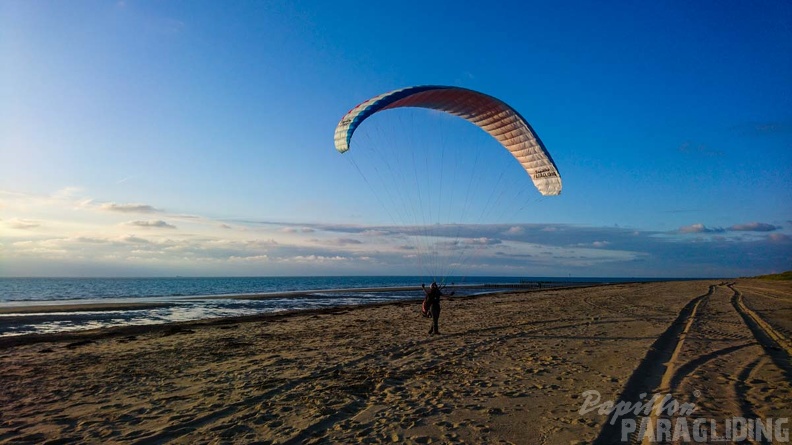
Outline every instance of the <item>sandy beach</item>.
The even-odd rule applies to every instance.
[[[790,428],[789,421],[778,427],[778,420],[792,418],[792,284],[786,281],[735,280],[645,283],[542,290],[446,300],[442,307],[439,336],[427,336],[430,321],[420,316],[420,303],[407,302],[189,323],[118,328],[90,332],[0,338],[0,443],[402,443],[489,443],[544,444],[647,442],[648,438],[625,430],[631,423],[707,419],[719,422],[734,418],[775,420],[776,434]],[[692,415],[624,413],[612,423],[601,407],[606,401],[638,403],[649,394],[669,395],[675,402],[695,405]]]

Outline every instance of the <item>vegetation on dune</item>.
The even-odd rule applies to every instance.
[[[792,280],[792,271],[787,271],[781,273],[775,274],[762,275],[754,278],[772,280]]]

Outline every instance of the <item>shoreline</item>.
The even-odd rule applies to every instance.
[[[176,303],[164,302],[148,302],[130,303],[118,302],[99,303],[93,300],[90,302],[83,303],[49,304],[36,304],[24,306],[8,306],[0,307],[0,315],[19,314],[23,316],[27,314],[43,314],[52,313],[75,312],[117,311],[122,310],[135,310],[154,309],[173,306]]]
[[[77,341],[93,341],[133,335],[160,334],[171,335],[194,328],[203,328],[244,323],[250,323],[271,321],[298,316],[329,315],[348,312],[360,308],[369,308],[385,306],[394,306],[415,305],[420,303],[420,299],[406,299],[360,305],[339,306],[309,309],[298,309],[249,315],[210,318],[197,320],[163,322],[155,324],[143,324],[103,327],[99,328],[49,333],[35,333],[6,336],[0,336],[0,350],[18,346],[52,342],[57,343]],[[478,298],[483,296],[460,297],[462,298]]]

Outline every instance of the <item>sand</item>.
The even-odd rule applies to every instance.
[[[610,425],[607,413],[585,408],[587,391],[597,391],[600,405],[608,400],[638,402],[642,394],[670,394],[677,403],[693,403],[697,409],[688,418],[782,419],[792,417],[792,366],[792,283],[739,280],[648,283],[532,291],[444,301],[440,322],[442,335],[428,336],[429,320],[420,316],[419,302],[408,302],[229,320],[103,330],[98,332],[1,339],[0,353],[0,443],[393,443],[503,443],[528,444],[617,443],[623,436],[633,443],[649,442],[638,434],[625,434],[623,420],[679,420],[675,415],[623,415]]]

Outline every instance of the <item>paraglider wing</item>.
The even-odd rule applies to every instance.
[[[393,91],[377,96],[358,105],[345,115],[339,123],[335,132],[335,148],[342,153],[346,152],[349,148],[353,133],[364,120],[373,114],[384,110],[402,107],[418,107],[442,111],[463,118],[484,130],[498,141],[513,155],[531,177],[533,182],[542,195],[558,195],[561,191],[562,185],[558,170],[544,145],[528,123],[520,114],[504,102],[488,95],[464,88],[441,86],[416,86]]]

